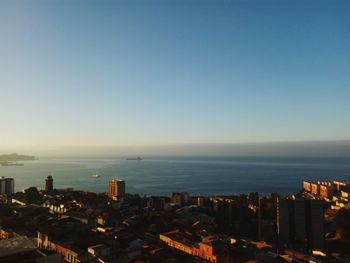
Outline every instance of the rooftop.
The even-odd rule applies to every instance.
[[[175,230],[161,234],[162,235],[172,239],[188,246],[195,246],[197,241],[195,239],[190,233],[186,232],[181,232],[179,229]]]
[[[0,243],[0,257],[3,257],[13,255],[19,253],[28,252],[36,250],[36,247],[28,237],[24,236],[17,236],[19,237],[14,237],[9,239],[1,240]]]

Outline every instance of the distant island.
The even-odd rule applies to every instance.
[[[0,155],[0,162],[2,166],[22,166],[24,165],[16,162],[20,161],[25,161],[36,160],[38,159],[34,156],[24,155],[19,155],[15,153],[11,154],[6,154]]]

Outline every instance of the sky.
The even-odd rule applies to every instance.
[[[150,0],[108,1],[102,0],[18,1],[2,0],[0,7],[0,148],[23,147],[63,147],[145,145],[192,144],[298,141],[350,140],[350,1],[342,0],[269,1],[255,0],[230,1],[226,0],[170,0],[156,1]]]

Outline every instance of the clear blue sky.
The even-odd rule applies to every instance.
[[[206,0],[122,1],[4,1],[0,5],[0,146],[125,145],[152,144],[238,142],[249,142],[350,139],[350,1],[343,0],[325,1],[314,0],[296,1],[278,0],[274,1],[250,0],[234,1]]]

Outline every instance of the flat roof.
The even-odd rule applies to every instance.
[[[14,237],[9,239],[1,240],[0,243],[0,257],[7,256],[14,254],[20,253],[33,251],[36,250],[36,247],[28,237],[24,236],[20,236],[18,237]]]

